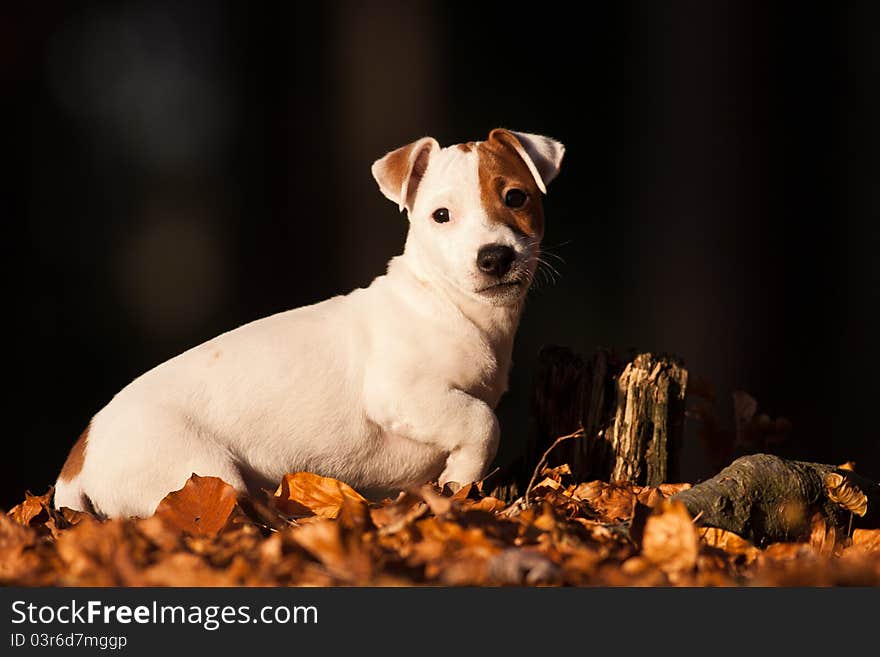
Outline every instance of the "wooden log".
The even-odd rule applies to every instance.
[[[656,486],[677,476],[687,381],[687,372],[678,360],[646,354],[638,354],[627,366],[617,380],[617,398],[614,418],[604,435],[615,458],[611,467],[611,480],[624,481]]]
[[[819,513],[829,527],[848,528],[851,522],[854,527],[880,527],[880,485],[854,472],[831,465],[790,460],[766,454],[757,454],[739,458],[712,478],[677,494],[672,498],[682,501],[699,524],[732,531],[760,545],[771,542],[797,540],[809,535],[813,518]],[[863,503],[855,514],[829,494],[828,474],[835,474],[850,490],[850,502],[854,499]]]
[[[602,349],[587,361],[565,347],[551,346],[541,350],[532,403],[534,431],[530,440],[525,462],[534,464],[557,437],[571,433],[582,427],[585,437],[562,444],[548,460],[552,463],[569,463],[576,480],[626,480],[637,484],[658,485],[677,476],[688,373],[679,360],[673,357],[639,354],[627,363]]]

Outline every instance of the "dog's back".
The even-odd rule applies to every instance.
[[[180,488],[192,473],[219,476],[240,490],[273,483],[290,468],[308,469],[312,462],[323,459],[322,445],[333,444],[333,437],[364,429],[363,418],[358,418],[354,402],[362,373],[351,370],[348,351],[356,349],[365,332],[356,315],[346,316],[346,297],[337,297],[321,303],[258,320],[210,340],[154,368],[129,384],[96,414],[71,453],[56,483],[55,504],[80,510],[90,505],[104,515],[149,515],[166,492]],[[327,441],[299,439],[306,436],[327,437]]]

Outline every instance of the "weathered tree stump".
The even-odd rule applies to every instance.
[[[854,472],[831,465],[790,460],[765,454],[740,457],[714,477],[676,495],[674,499],[681,500],[699,524],[728,530],[747,538],[760,545],[770,542],[802,539],[810,533],[812,519],[819,513],[829,527],[848,528],[850,522],[856,527],[880,527],[880,485]],[[844,483],[849,490],[851,499],[860,500],[862,505],[856,513],[829,494],[828,474],[838,475],[837,482]]]
[[[575,479],[623,480],[638,484],[655,486],[677,477],[687,382],[687,371],[677,358],[646,353],[637,355],[630,362],[623,362],[606,351],[600,351],[587,361],[565,347],[542,348],[532,403],[534,430],[525,462],[535,463],[556,438],[584,428],[584,437],[560,445],[550,460],[555,463],[569,462]]]

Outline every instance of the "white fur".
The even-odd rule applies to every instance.
[[[379,496],[431,480],[467,482],[480,478],[496,452],[500,430],[493,410],[506,388],[514,336],[527,286],[488,291],[486,277],[476,267],[477,250],[486,243],[510,244],[519,256],[510,275],[530,280],[538,253],[537,240],[527,241],[505,225],[491,222],[480,204],[476,152],[436,146],[432,139],[429,163],[409,212],[410,227],[403,255],[391,259],[387,273],[375,279],[369,287],[249,323],[198,346],[154,368],[125,387],[91,421],[82,471],[73,480],[56,482],[55,505],[82,509],[90,503],[105,516],[150,515],[166,493],[180,488],[192,473],[218,476],[242,491],[275,486],[284,473],[305,470],[341,479],[368,495]],[[444,225],[430,219],[437,207],[448,207],[452,220]]]

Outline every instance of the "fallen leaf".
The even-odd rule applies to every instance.
[[[816,554],[814,550],[808,543],[773,543],[766,547],[761,553],[761,558],[765,560],[790,561],[808,555],[812,556]]]
[[[482,511],[490,513],[500,512],[506,508],[507,504],[503,501],[494,497],[489,496],[476,501],[466,500],[471,503],[462,506],[469,511]]]
[[[455,500],[463,500],[468,498],[472,494],[478,494],[479,489],[478,486],[472,483],[469,483],[464,486],[454,493],[450,499]]]
[[[624,560],[617,569],[612,569],[606,564],[599,573],[603,584],[615,586],[668,586],[670,581],[666,574],[651,561],[641,556],[637,555]]]
[[[46,511],[44,519],[48,519],[49,515],[47,509],[51,509],[51,501],[54,491],[51,487],[48,492],[41,496],[32,495],[29,491],[25,493],[25,500],[21,503],[10,510],[7,514],[15,521],[23,525],[30,525],[33,520]]]
[[[413,492],[427,504],[431,512],[436,516],[444,516],[450,512],[452,505],[451,498],[439,494],[434,490],[433,486],[426,485]]]
[[[291,539],[297,544],[310,553],[312,557],[323,564],[332,576],[345,583],[354,584],[367,584],[371,578],[373,571],[373,563],[363,543],[360,532],[347,530],[338,523],[330,519],[320,519],[315,522],[300,528],[289,530]]]
[[[369,509],[372,522],[380,529],[380,533],[385,534],[397,533],[429,511],[427,504],[417,495],[410,492],[403,492],[394,501],[383,506]]]
[[[193,474],[181,490],[170,493],[160,502],[155,513],[169,528],[195,535],[214,535],[224,528],[235,506],[237,494],[234,488],[218,477],[203,477]]]
[[[661,491],[657,488],[645,486],[635,492],[638,502],[650,508],[653,508],[659,505],[665,498]]]
[[[241,583],[234,573],[227,569],[220,570],[211,567],[203,559],[191,554],[179,552],[170,555],[142,572],[143,584],[147,586],[172,586],[209,587],[232,586]]]
[[[631,518],[635,507],[636,497],[631,486],[624,484],[609,483],[598,481],[579,484],[572,492],[572,497],[586,502],[604,519],[608,522],[627,520]]]
[[[850,539],[824,521],[803,506],[781,501],[774,510],[804,538],[802,542],[777,543],[762,551],[738,535],[715,528],[695,526],[684,509],[668,498],[689,484],[663,484],[656,488],[598,481],[562,485],[565,467],[551,468],[533,491],[535,504],[510,503],[484,494],[480,485],[467,485],[450,497],[431,486],[373,504],[340,482],[299,472],[286,477],[275,496],[239,499],[222,481],[196,477],[162,503],[164,511],[145,519],[100,520],[89,514],[51,507],[52,492],[28,496],[8,514],[0,512],[0,585],[27,586],[346,586],[620,585],[624,586],[837,585],[880,586],[880,529],[857,528]]]
[[[642,555],[668,574],[676,574],[693,569],[696,563],[699,550],[699,539],[691,518],[684,504],[678,501],[664,500],[647,520],[642,541]]]
[[[811,529],[809,543],[820,555],[827,556],[831,555],[834,549],[836,541],[836,530],[834,526],[828,524],[821,513],[816,513],[811,519]]]
[[[20,524],[4,514],[0,514],[0,585],[6,585],[11,583],[31,581],[39,572],[42,566],[41,556],[33,549],[37,546],[38,534],[34,529]]]
[[[688,483],[663,483],[658,487],[661,493],[666,497],[671,497],[676,494],[685,490],[692,488],[692,484]]]
[[[346,498],[356,502],[366,503],[366,499],[348,485],[335,479],[307,472],[299,472],[285,475],[275,494],[274,501],[278,509],[294,517],[313,514],[323,518],[337,518]]]
[[[541,475],[552,478],[558,482],[561,482],[561,478],[565,475],[570,475],[571,471],[570,466],[566,463],[561,464],[561,465],[553,467],[545,466],[541,471]]]
[[[745,555],[751,558],[755,557],[760,552],[751,542],[735,533],[718,528],[712,527],[698,528],[700,538],[707,546],[722,550],[733,555]]]
[[[556,479],[552,477],[545,477],[545,478],[533,486],[530,492],[530,500],[540,496],[550,490],[559,490],[563,488],[561,483]]]
[[[527,585],[548,584],[560,581],[561,570],[554,562],[537,550],[528,548],[510,548],[491,557],[488,562],[488,570],[489,578],[498,584],[507,585]]]
[[[365,532],[374,528],[369,509],[365,501],[360,501],[345,497],[343,501],[336,519],[343,527],[360,531]]]
[[[852,544],[867,552],[880,552],[880,529],[857,529],[853,531]]]
[[[90,519],[80,523],[75,527],[63,533],[56,543],[57,553],[64,565],[63,575],[59,583],[67,585],[86,586],[121,586],[126,584],[117,567],[120,561],[131,561],[130,553],[134,548],[128,528],[128,521],[117,519],[103,522]]]
[[[181,543],[182,533],[175,529],[169,528],[169,525],[160,517],[154,515],[147,518],[139,519],[135,521],[138,531],[156,546],[160,551],[167,552],[172,552],[180,549]]]
[[[868,501],[867,496],[856,484],[840,473],[832,472],[825,475],[824,482],[827,490],[828,498],[843,508],[859,516],[863,517],[867,512],[867,505]]]
[[[485,583],[488,576],[488,559],[502,550],[478,527],[464,527],[459,523],[430,516],[416,523],[418,541],[413,543],[406,552],[408,564],[424,566],[424,576],[430,580],[437,579],[448,585],[477,585]]]

